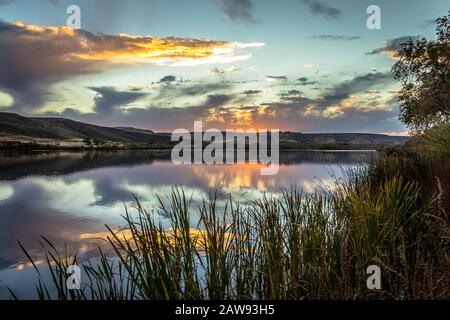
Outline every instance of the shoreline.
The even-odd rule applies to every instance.
[[[0,141],[0,151],[7,152],[19,152],[23,151],[34,152],[45,151],[49,152],[64,151],[171,151],[175,145],[164,143],[149,144],[135,143],[121,143],[109,142],[101,144],[89,145],[81,143],[77,141],[64,141],[49,143],[33,141],[34,142],[10,141]],[[307,144],[287,145],[280,142],[279,151],[319,151],[330,152],[343,151],[376,152],[396,148],[401,148],[404,144],[351,144],[347,143],[337,144]],[[245,151],[249,151],[247,145]]]
[[[57,152],[66,151],[81,152],[104,151],[162,151],[169,152],[173,150],[170,148],[47,148],[39,148],[35,149],[21,148],[0,148],[0,152]],[[312,148],[280,148],[279,151],[287,152],[290,151],[297,151],[320,152],[380,152],[384,149],[367,149],[363,148],[361,149],[357,148],[353,149],[345,148],[330,149]],[[385,146],[385,148],[395,147],[397,146]]]

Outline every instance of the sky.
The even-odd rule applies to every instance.
[[[308,133],[321,132],[356,132],[405,134],[408,129],[398,120],[399,108],[397,93],[401,85],[391,77],[390,71],[397,58],[395,53],[400,43],[419,37],[435,38],[435,18],[446,15],[450,7],[447,0],[266,0],[0,0],[0,112],[14,112],[27,116],[64,117],[99,125],[136,127],[158,131],[170,131],[180,128],[192,129],[194,121],[203,121],[205,128],[229,129],[242,128],[291,130]],[[366,25],[368,5],[378,5],[381,10],[381,30],[369,30]],[[81,9],[81,30],[66,27],[67,7],[75,4]]]

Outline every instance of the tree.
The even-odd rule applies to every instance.
[[[437,40],[433,41],[429,41],[424,38],[415,41],[411,40],[409,42],[402,44],[398,52],[399,60],[393,67],[392,72],[395,79],[402,81],[403,85],[399,95],[401,106],[401,110],[400,119],[404,122],[412,129],[420,132],[426,129],[442,123],[448,123],[450,114],[450,10],[448,15],[436,20],[437,24]]]

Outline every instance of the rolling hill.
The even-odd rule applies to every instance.
[[[280,134],[280,142],[304,145],[330,145],[335,144],[358,145],[368,145],[372,144],[381,145],[397,145],[402,144],[411,139],[411,137],[397,136],[392,136],[381,134],[355,133],[325,133],[305,134],[293,132],[284,132]]]
[[[44,139],[47,146],[51,140],[56,144],[63,141],[74,140],[84,141],[93,140],[102,143],[138,144],[159,143],[165,144],[167,148],[170,147],[170,133],[156,133],[150,130],[146,130],[128,127],[105,127],[85,123],[63,118],[25,117],[17,114],[0,112],[0,142],[13,139],[17,142],[25,142],[34,141],[38,139]],[[280,135],[280,146],[283,148],[304,148],[316,146],[328,146],[332,145],[351,146],[390,145],[396,145],[403,144],[411,138],[378,134],[352,133],[328,133],[306,134],[295,132],[282,132]]]
[[[91,139],[101,141],[106,141],[128,143],[147,143],[151,137],[158,136],[151,131],[132,128],[114,128],[98,126],[62,118],[34,118],[24,117],[17,114],[9,113],[0,113],[0,137],[8,137],[15,136],[57,140],[72,139]]]

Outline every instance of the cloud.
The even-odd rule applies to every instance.
[[[210,95],[208,96],[206,101],[204,104],[205,107],[216,107],[221,106],[234,99],[235,97],[234,95],[224,94],[218,94],[214,95]]]
[[[4,6],[9,4],[15,1],[16,0],[0,0],[0,6]]]
[[[282,101],[283,100],[287,100],[292,101],[302,99],[304,99],[303,94],[300,90],[292,89],[291,90],[283,91],[282,91],[278,94]]]
[[[432,18],[434,19],[428,19],[424,20],[422,24],[421,23],[420,27],[425,28],[432,27],[430,26],[435,26],[437,21],[437,18]]]
[[[113,68],[126,67],[138,64],[160,64],[179,65],[186,64],[191,65],[227,62],[248,59],[252,54],[242,52],[249,48],[260,47],[264,44],[250,44],[202,39],[138,37],[123,34],[117,35],[109,35],[81,30],[76,30],[66,27],[42,27],[20,23],[12,24],[0,21],[0,64],[2,68],[0,75],[0,89],[12,95],[16,103],[16,108],[25,112],[41,105],[50,86],[56,83],[78,76],[98,73]]]
[[[393,130],[403,130],[401,123],[397,120],[398,112],[394,100],[388,100],[377,97],[367,102],[367,97],[356,98],[373,88],[379,86],[389,86],[393,80],[389,73],[367,73],[336,84],[319,97],[314,99],[308,98],[299,90],[288,90],[279,92],[280,101],[265,103],[255,109],[248,117],[255,123],[273,128],[281,125],[283,129],[298,130],[306,132],[382,132],[387,126]],[[308,78],[304,77],[299,81],[304,83],[308,82]]]
[[[312,14],[321,16],[328,19],[335,19],[342,15],[341,11],[335,8],[316,0],[302,0],[302,1],[309,9]]]
[[[192,82],[189,81],[185,82],[178,82],[174,84],[171,83],[160,88],[157,96],[154,101],[167,100],[172,104],[174,99],[180,98],[200,96],[207,95],[216,92],[228,91],[233,88],[233,84],[229,81],[211,82]]]
[[[357,76],[349,80],[338,83],[329,89],[320,97],[313,99],[303,96],[301,92],[297,90],[281,91],[279,95],[281,99],[277,102],[263,103],[264,112],[259,111],[254,113],[252,119],[257,123],[264,123],[267,128],[282,124],[284,129],[299,130],[306,132],[384,132],[389,127],[393,131],[400,131],[405,129],[398,119],[398,108],[395,100],[378,96],[368,99],[364,95],[373,88],[379,86],[388,87],[393,81],[389,73],[370,73]],[[308,82],[308,78],[299,78],[304,82]]]
[[[14,102],[13,98],[8,94],[0,91],[0,108],[8,108],[12,106],[13,106]]]
[[[94,99],[95,105],[95,112],[100,115],[108,115],[112,113],[114,109],[119,107],[124,106],[146,96],[146,93],[117,91],[112,87],[90,87],[89,89],[98,93],[99,95]]]
[[[263,90],[247,90],[242,93],[249,96],[254,95],[258,95],[263,92],[261,91]]]
[[[164,77],[159,80],[160,83],[172,83],[176,81],[177,81],[177,80],[176,76],[170,75]]]
[[[365,53],[368,55],[373,55],[381,53],[386,53],[390,59],[397,59],[398,57],[398,50],[400,49],[401,45],[410,41],[416,41],[420,39],[420,37],[418,36],[404,36],[399,38],[391,39],[386,41],[383,47],[377,48],[372,50],[372,51]]]
[[[266,76],[266,80],[269,81],[275,81],[280,80],[285,81],[289,79],[285,76],[278,76],[268,75],[270,76]]]
[[[317,83],[317,81],[308,81],[308,78],[306,77],[302,77],[297,79],[300,83],[301,86],[313,85]]]
[[[287,101],[267,104],[262,112],[256,109],[252,114],[252,120],[256,123],[262,123],[265,127],[272,128],[276,128],[282,126],[283,130],[290,130],[308,132],[382,132],[388,127],[393,131],[403,128],[400,121],[396,121],[398,116],[398,111],[386,109],[371,109],[373,110],[362,109],[357,106],[351,106],[344,108],[330,105],[326,108],[317,108],[316,101],[305,98],[301,100]]]
[[[316,39],[330,41],[351,41],[361,39],[361,37],[359,36],[351,36],[337,35],[324,34],[320,35],[315,35],[311,37],[314,39]]]
[[[104,112],[121,107],[143,98],[139,103],[140,109],[147,104],[166,108],[175,105],[179,105],[188,106],[197,103],[206,96],[209,100],[203,104],[210,105],[220,103],[224,103],[239,95],[228,93],[233,90],[235,83],[231,81],[215,81],[211,82],[205,81],[201,81],[185,80],[172,75],[168,75],[155,82],[145,85],[132,85],[126,86],[124,90],[120,91],[115,87],[90,87],[89,89],[99,93],[95,100],[96,107],[95,112]],[[231,99],[224,99],[228,97]]]
[[[204,106],[178,107],[175,106],[167,107],[151,106],[145,109],[139,108],[134,108],[128,109],[126,113],[116,110],[108,119],[107,125],[120,126],[121,124],[160,131],[170,131],[176,128],[191,128],[194,122],[199,120],[204,119],[208,116],[210,107]]]
[[[409,131],[405,130],[405,131],[386,132],[383,132],[383,134],[391,136],[403,136],[408,137],[406,136],[411,136],[412,133]]]
[[[91,121],[111,126],[132,126],[161,131],[170,131],[176,128],[191,128],[194,121],[202,120],[207,127],[220,129],[233,128],[277,128],[307,132],[371,132],[404,131],[404,126],[397,120],[398,110],[395,99],[384,97],[379,89],[388,87],[394,82],[389,73],[366,73],[336,84],[317,98],[310,98],[306,96],[299,90],[295,89],[283,90],[279,92],[277,100],[256,105],[252,104],[251,98],[261,92],[257,90],[248,90],[239,94],[229,93],[232,87],[224,88],[233,84],[229,82],[207,83],[192,83],[188,81],[180,83],[165,85],[164,89],[175,90],[172,94],[179,95],[189,93],[200,93],[199,97],[206,96],[193,105],[176,106],[176,99],[171,99],[172,105],[163,106],[153,99],[146,108],[110,108],[111,112],[107,118],[96,114],[78,115],[69,110],[65,112],[64,116],[70,116],[82,121]],[[245,99],[241,102],[238,97],[246,93]],[[310,80],[301,78],[305,83]]]
[[[222,75],[233,72],[240,71],[241,69],[240,67],[236,67],[232,66],[233,67],[219,68],[215,68],[211,71],[214,73],[218,75]]]
[[[257,19],[254,16],[254,5],[252,0],[213,0],[214,2],[219,8],[231,21],[237,22],[252,23],[256,23]]]
[[[0,6],[4,6],[12,3],[16,0],[0,0]],[[55,6],[59,6],[59,0],[45,0],[47,1],[55,5]]]
[[[384,73],[376,72],[357,76],[350,80],[339,83],[332,88],[329,93],[325,94],[324,100],[329,101],[334,101],[339,102],[348,98],[353,94],[360,92],[363,92],[376,86],[382,84],[387,84],[393,81],[393,79],[390,73]]]

